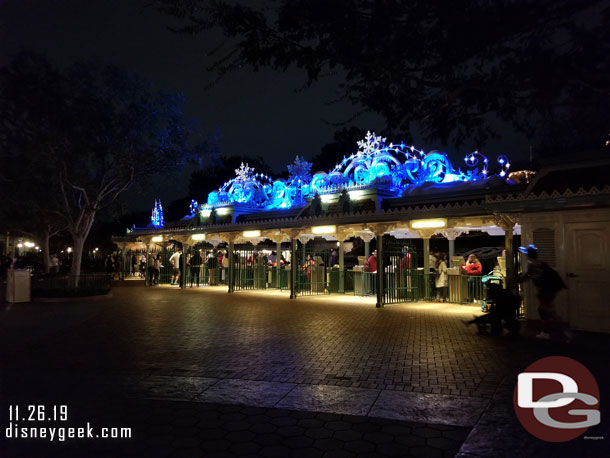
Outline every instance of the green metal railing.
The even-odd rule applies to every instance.
[[[42,297],[72,297],[102,295],[110,292],[111,286],[111,276],[106,273],[83,273],[77,276],[71,275],[61,275],[37,277],[32,277],[32,295]]]
[[[421,279],[426,280],[428,279],[417,274],[417,270],[397,268],[384,273],[384,304],[388,304],[410,302],[416,301],[426,296],[426,290]]]
[[[482,281],[482,276],[454,275],[449,275],[448,301],[454,303],[466,304],[469,303],[480,303],[485,297],[485,290]]]
[[[295,287],[298,295],[306,296],[313,295],[327,294],[329,293],[327,273],[327,269],[323,263],[318,265],[306,265],[305,267],[301,267],[297,274],[297,279]]]

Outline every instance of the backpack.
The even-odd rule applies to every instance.
[[[541,271],[541,275],[539,279],[535,283],[538,288],[552,291],[557,292],[563,289],[567,289],[567,287],[563,280],[557,271],[544,262],[540,262]]]

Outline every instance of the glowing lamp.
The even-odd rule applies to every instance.
[[[151,241],[154,242],[162,242],[163,240],[163,236],[155,236],[153,237],[152,237]]]
[[[348,193],[351,200],[360,200],[364,198],[366,192],[359,190],[356,191],[349,191]]]
[[[206,239],[206,234],[194,234],[191,236],[192,240],[197,241],[201,241]]]
[[[242,235],[246,238],[260,237],[261,235],[261,231],[259,230],[252,230],[248,231],[243,231]]]
[[[17,246],[18,248],[22,248],[23,246],[23,244],[22,243],[18,243]]]
[[[224,207],[216,210],[216,213],[219,215],[225,215],[229,213],[229,208]]]
[[[314,226],[316,227],[312,227],[312,233],[315,234],[332,234],[336,232],[336,226]]]
[[[72,248],[70,247],[68,247],[67,250],[68,253],[71,253],[72,252]]]
[[[445,219],[429,219],[425,220],[415,220],[411,222],[411,228],[415,229],[434,228],[442,228],[446,227],[447,223]]]
[[[321,201],[325,203],[327,203],[331,202],[334,198],[334,196],[332,195],[322,195],[321,197]]]
[[[200,213],[201,216],[205,217],[209,217],[211,213],[211,210],[201,210]]]

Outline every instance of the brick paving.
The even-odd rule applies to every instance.
[[[109,408],[118,405],[154,413],[159,405],[169,410],[191,409],[194,415],[210,415],[236,403],[294,419],[297,415],[334,415],[322,428],[335,449],[313,448],[330,456],[440,456],[531,456],[549,453],[569,456],[576,446],[581,456],[607,456],[598,453],[609,441],[596,443],[576,440],[559,448],[533,441],[516,423],[509,400],[518,372],[543,355],[558,354],[574,357],[592,370],[604,394],[608,385],[609,339],[605,336],[579,336],[574,346],[538,341],[527,336],[515,339],[480,336],[459,322],[477,312],[476,308],[444,304],[404,304],[375,309],[369,301],[346,297],[319,297],[288,300],[285,293],[259,292],[227,294],[224,288],[187,290],[165,288],[115,287],[112,299],[86,302],[21,304],[6,310],[0,316],[0,378],[3,400],[14,399],[30,403],[55,399],[79,399],[77,407],[87,398],[90,411],[105,417],[106,412],[90,403],[96,399]],[[403,443],[379,433],[362,440],[353,424],[336,438],[331,425],[345,417],[373,424],[387,422],[403,429],[402,441],[413,441],[413,448],[396,446]],[[141,418],[135,423],[142,436],[126,445],[119,456],[166,456],[183,451],[172,448],[174,436],[166,437],[170,444],[156,455],[142,455],[144,444],[150,444],[149,424]],[[286,455],[274,429],[277,441],[265,448],[217,449],[218,456],[296,456],[297,446]],[[197,441],[198,453],[180,456],[214,456],[204,445],[213,440],[206,429],[191,429],[190,439]],[[299,428],[292,445],[310,443]],[[445,437],[443,427],[454,434],[455,444]],[[431,436],[422,444],[418,429]],[[606,400],[602,393],[602,420]],[[102,454],[104,444],[94,450]],[[498,421],[508,426],[499,429]],[[152,413],[145,419],[158,417]]]

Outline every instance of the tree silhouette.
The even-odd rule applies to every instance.
[[[98,212],[110,205],[133,184],[169,173],[189,159],[200,157],[206,145],[186,146],[193,129],[182,113],[183,97],[176,93],[155,91],[143,78],[111,66],[102,66],[89,62],[76,63],[65,69],[55,68],[43,55],[22,52],[0,71],[0,180],[5,184],[18,183],[25,186],[33,173],[41,179],[40,184],[48,190],[37,197],[38,207],[47,207],[64,221],[73,243],[73,258],[71,274],[79,276],[83,247]],[[34,194],[14,197],[17,201],[26,202]],[[11,193],[4,184],[2,193]]]
[[[567,116],[577,122],[586,111],[586,118],[594,121],[594,137],[601,146],[608,133],[608,111],[610,96],[610,6],[606,0],[511,0],[447,2],[443,0],[413,1],[388,0],[278,1],[272,4],[223,0],[158,0],[154,3],[159,10],[181,19],[183,24],[173,30],[194,35],[219,28],[228,39],[210,53],[216,60],[211,66],[221,77],[246,65],[254,68],[269,67],[281,71],[295,66],[305,71],[308,86],[330,74],[344,76],[337,100],[346,100],[384,117],[389,129],[412,133],[414,128],[428,139],[461,144],[468,140],[478,144],[498,133],[499,120],[532,137],[556,118]]]
[[[337,211],[340,213],[350,213],[351,205],[351,199],[347,190],[343,189],[339,197],[337,205]]]

